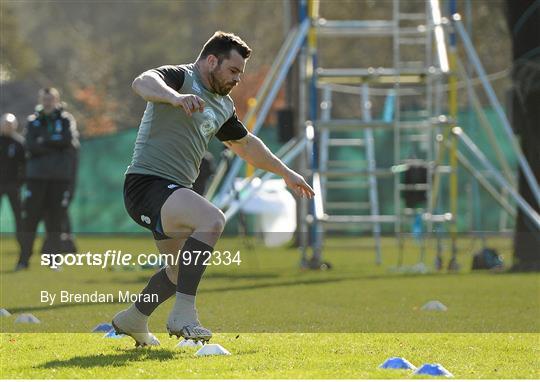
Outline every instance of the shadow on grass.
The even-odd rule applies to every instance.
[[[199,292],[210,293],[228,292],[235,291],[250,290],[283,287],[314,285],[321,285],[333,283],[352,281],[375,280],[396,279],[400,278],[404,279],[427,278],[430,276],[434,276],[441,277],[438,275],[433,273],[429,274],[399,274],[361,275],[354,273],[344,274],[340,276],[330,276],[331,273],[316,273],[308,278],[295,276],[286,278],[285,280],[274,282],[258,282],[253,284],[236,286],[216,287],[201,287]],[[460,276],[460,274],[455,274],[455,276]]]
[[[420,274],[392,274],[370,275],[359,275],[355,273],[345,274],[341,276],[334,276],[329,273],[315,273],[309,275],[309,278],[295,276],[283,278],[272,282],[262,282],[258,281],[249,284],[233,286],[228,285],[223,287],[200,287],[199,293],[216,293],[240,291],[246,290],[251,291],[259,289],[276,288],[313,285],[321,285],[342,282],[353,281],[402,278],[403,279],[410,279],[434,276],[439,277],[452,275]],[[12,313],[47,311],[85,306],[90,306],[118,304],[124,303],[115,298],[113,302],[95,303],[90,302],[78,303],[65,303],[53,305],[35,306],[9,307],[5,308]],[[140,283],[146,282],[148,278],[141,278]],[[455,274],[452,276],[466,276],[462,274]]]
[[[204,279],[213,280],[249,280],[270,279],[274,279],[282,277],[277,273],[264,272],[250,273],[219,272],[218,272],[210,272],[204,275]],[[135,277],[129,279],[113,278],[108,282],[112,283],[123,284],[125,285],[130,284],[137,284],[146,283],[151,276],[151,274],[147,274],[143,275],[138,275]],[[98,284],[102,282],[100,281],[86,280],[84,283],[91,284]]]
[[[272,278],[272,279],[281,277],[281,275],[277,273],[266,273],[262,272],[254,273],[243,273],[239,274],[232,272],[211,272],[204,276],[205,279],[220,279],[233,280],[244,279],[248,280],[252,279],[256,280],[257,279],[261,279]]]
[[[27,269],[19,270],[15,270],[15,264],[12,269],[7,269],[0,271],[0,274],[5,275],[10,275],[21,274],[23,275],[29,271]]]
[[[9,312],[13,314],[22,313],[36,312],[43,311],[54,311],[60,309],[64,309],[77,307],[88,306],[106,305],[119,304],[126,304],[115,300],[114,302],[104,303],[94,303],[90,302],[78,303],[67,303],[57,304],[52,306],[48,305],[38,306],[27,306],[17,307],[9,308],[11,307],[6,308]]]
[[[48,369],[72,367],[86,368],[103,367],[121,367],[131,362],[134,362],[148,360],[156,360],[163,361],[175,358],[175,356],[181,353],[163,349],[131,349],[129,350],[107,355],[100,354],[85,356],[78,356],[65,360],[60,360],[50,361],[36,367],[42,369]]]

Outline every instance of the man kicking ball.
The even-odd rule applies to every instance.
[[[311,198],[314,192],[301,176],[290,169],[271,153],[261,140],[247,131],[236,115],[233,101],[229,96],[230,91],[239,83],[252,50],[237,35],[217,31],[205,44],[195,63],[175,66],[169,65],[146,71],[137,77],[132,84],[134,91],[146,101],[147,105],[139,127],[132,160],[127,170],[124,186],[124,200],[127,211],[136,222],[152,231],[159,253],[202,253],[198,260],[192,255],[190,263],[170,264],[153,275],[141,294],[158,296],[157,302],[137,302],[114,316],[112,323],[116,331],[131,336],[136,342],[136,346],[159,345],[159,341],[148,329],[148,318],[156,308],[174,294],[176,298],[174,306],[168,318],[167,329],[170,335],[207,343],[213,334],[199,323],[195,300],[199,283],[206,267],[203,263],[211,253],[224,228],[225,218],[221,211],[191,189],[210,139],[215,136],[238,155],[252,165],[283,177],[288,187],[299,196]]]

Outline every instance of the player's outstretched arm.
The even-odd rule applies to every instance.
[[[280,159],[276,157],[260,139],[249,132],[244,138],[234,141],[228,141],[224,142],[229,148],[247,162],[256,167],[276,174],[284,178],[287,185],[294,193],[300,197],[312,198],[314,194],[313,190],[306,182],[303,177],[286,166]]]
[[[132,89],[147,102],[168,103],[176,107],[181,107],[190,117],[195,111],[203,112],[205,104],[204,100],[197,96],[192,94],[181,94],[167,85],[163,79],[156,73],[152,71],[147,71],[136,77],[132,84]]]

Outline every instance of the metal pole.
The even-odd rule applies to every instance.
[[[481,126],[484,130],[495,153],[496,157],[502,168],[504,174],[508,181],[514,184],[515,182],[510,166],[499,145],[494,132],[481,106],[481,104],[477,94],[472,85],[467,79],[465,69],[460,61],[458,61],[458,69],[460,74],[465,81],[469,98],[476,113]]]
[[[449,265],[449,269],[456,269],[457,243],[458,219],[458,184],[457,145],[457,139],[453,134],[451,137],[451,145],[449,153],[449,159],[451,171],[450,178],[450,211],[452,218],[450,226],[451,242],[451,253],[452,257]],[[449,110],[451,118],[456,122],[458,117],[458,89],[456,71],[457,54],[455,33],[451,32],[449,37],[450,39],[450,52],[449,59],[451,73],[449,79]],[[449,6],[451,15],[456,12],[456,5],[455,0],[450,0]]]
[[[374,171],[376,170],[373,132],[371,128],[366,128],[364,131],[365,142],[366,146],[366,152],[368,163],[368,170],[370,174],[368,178],[369,184],[369,196],[371,212],[372,216],[379,216],[379,205],[377,185],[377,180]],[[371,105],[369,97],[369,85],[365,82],[362,86],[362,112],[363,120],[367,122],[372,122],[371,109]],[[382,263],[381,247],[381,227],[379,222],[374,222],[372,229],[375,241],[376,253],[376,264],[379,265]]]
[[[470,81],[466,80],[467,76],[463,64],[458,59],[458,67],[461,77],[465,79],[469,103],[472,103],[474,109],[478,117],[481,126],[485,132],[495,153],[497,159],[501,166],[503,174],[512,185],[515,185],[515,180],[507,160],[503,153],[495,136],[495,133],[490,124],[483,110],[479,99]],[[502,209],[499,218],[499,231],[503,231],[505,228],[507,220],[507,214]],[[507,189],[501,189],[502,195],[507,200],[508,194]]]
[[[465,49],[470,60],[473,64],[491,104],[502,123],[503,129],[516,153],[520,166],[534,196],[538,204],[540,204],[540,188],[530,167],[521,149],[514,136],[511,125],[488,80],[485,71],[482,66],[478,56],[470,39],[462,24],[460,15],[456,13],[453,16],[454,26],[464,44]]]
[[[328,148],[329,142],[329,129],[323,129],[319,133],[319,144],[322,149],[319,158],[319,170],[325,173],[328,169],[329,150]],[[333,94],[331,88],[325,85],[322,89],[321,113],[320,118],[321,121],[328,121],[331,119],[332,107],[332,98]],[[327,199],[327,176],[324,174],[320,176],[321,181],[321,185],[324,195],[322,195],[325,203]]]
[[[430,0],[431,10],[432,14],[432,18],[434,25],[434,31],[436,43],[438,61],[442,72],[445,73],[449,72],[450,66],[449,64],[444,35],[444,32],[442,26],[442,18],[439,4],[439,0]]]
[[[508,214],[515,218],[516,216],[516,212],[514,208],[508,202],[504,196],[499,193],[496,188],[492,186],[488,179],[470,163],[470,162],[462,153],[458,152],[458,161],[473,177],[493,198]],[[474,227],[477,228],[478,224],[474,223]],[[474,216],[476,213],[474,210]],[[470,212],[473,213],[472,209]],[[477,221],[476,217],[474,220]]]
[[[310,22],[310,26],[307,38],[307,46],[308,50],[306,74],[309,79],[308,104],[308,118],[312,121],[317,120],[318,114],[318,105],[316,81],[317,83],[316,72],[318,58],[317,55],[317,30],[314,26],[318,18],[319,4],[319,0],[308,0],[308,13],[307,17]],[[323,235],[322,226],[319,220],[315,219],[311,228],[311,244],[313,252],[311,261],[315,263],[319,263],[322,256],[322,245]],[[312,173],[317,173],[319,166],[319,143],[317,138],[311,141],[312,153],[311,164]],[[317,207],[314,200],[309,201],[309,210],[311,215],[315,216]]]
[[[306,103],[307,91],[307,75],[306,71],[307,63],[307,50],[305,36],[298,57],[298,73],[299,77],[298,110],[297,120],[298,128],[305,132],[307,131],[307,107]],[[307,263],[308,256],[309,236],[308,225],[306,221],[306,217],[309,209],[308,200],[301,197],[299,211],[299,245],[301,252],[300,264],[303,266]],[[304,173],[308,171],[308,166],[311,155],[310,149],[310,145],[306,145],[304,152],[299,158],[299,166]],[[300,0],[298,8],[299,23],[305,22],[307,16],[307,9],[306,0]]]
[[[525,214],[529,217],[536,227],[540,230],[540,216],[522,197],[508,182],[489,161],[482,152],[463,131],[459,126],[452,129],[453,134],[457,136],[466,146],[473,155],[481,162],[483,166],[491,172],[495,181],[499,184],[499,186],[507,189],[512,197]]]
[[[441,89],[440,76],[435,77],[431,76],[427,76],[425,86],[425,96],[426,110],[428,111],[427,118],[431,118],[440,112]],[[431,32],[434,28],[434,22],[430,3],[426,1],[425,8],[425,15],[426,13],[425,24],[427,27],[427,35],[425,47],[425,67],[428,68],[434,67],[433,62],[433,35]],[[433,162],[435,158],[434,150],[435,136],[436,130],[430,125],[428,130],[429,138],[429,143],[426,157],[428,162]],[[427,180],[428,186],[426,195],[430,202],[433,189],[433,182],[435,166],[427,165],[428,175]],[[430,218],[427,222],[427,231],[430,232],[433,230],[433,222]],[[426,210],[431,216],[434,212],[428,201]],[[437,111],[435,112],[435,105],[437,105]]]
[[[393,135],[394,140],[393,149],[393,157],[394,165],[401,165],[400,140],[400,121],[401,115],[399,74],[395,80],[393,89],[395,93],[394,102]],[[394,228],[397,237],[398,243],[399,259],[403,254],[403,248],[402,225],[401,196],[399,187],[400,181],[400,173],[395,173],[393,178],[394,188],[394,213],[396,217]],[[401,68],[400,57],[400,19],[399,21],[400,7],[399,0],[393,0],[392,6],[393,30],[393,65],[398,74]]]

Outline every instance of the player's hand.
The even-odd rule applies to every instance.
[[[205,101],[201,98],[195,95],[189,94],[184,95],[180,95],[172,102],[173,106],[180,107],[185,111],[188,116],[192,116],[192,113],[197,112],[203,112],[205,105]]]
[[[297,196],[306,198],[311,199],[315,194],[313,190],[307,183],[302,176],[291,170],[290,172],[283,177],[286,183],[287,187],[289,187]]]

